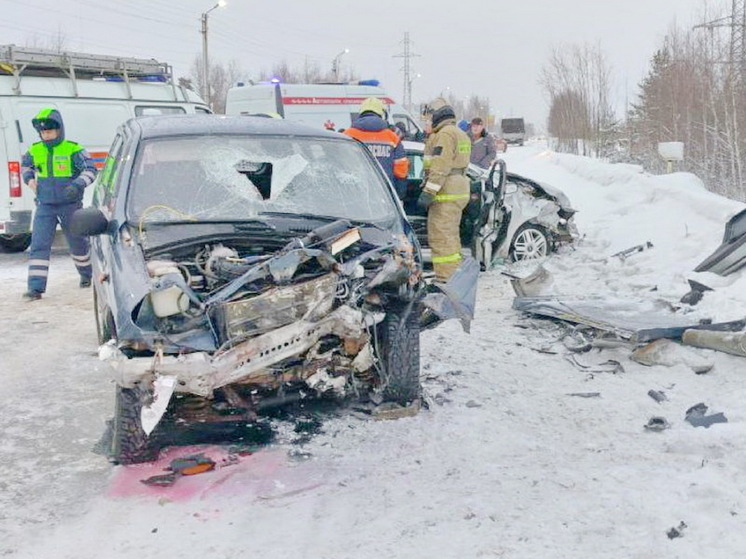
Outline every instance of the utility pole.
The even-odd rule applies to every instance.
[[[208,71],[208,41],[207,37],[208,21],[208,13],[202,13],[201,18],[202,49],[203,53],[203,65],[202,69],[205,98],[207,105],[211,107],[209,80]]]
[[[700,24],[694,26],[694,29],[703,28],[710,30],[720,27],[726,27],[730,28],[731,34],[729,60],[716,62],[723,62],[731,66],[734,79],[737,84],[742,87],[746,86],[746,0],[732,0],[732,9],[730,15]]]
[[[208,41],[208,14],[218,8],[223,8],[226,4],[226,0],[219,0],[216,4],[205,12],[201,14],[201,29],[202,39],[203,61],[202,75],[205,95],[205,100],[208,106],[212,107],[212,102],[210,90],[209,77]]]
[[[410,60],[411,58],[421,56],[410,51],[411,43],[409,35],[409,32],[405,32],[403,43],[405,52],[392,56],[396,58],[404,58],[404,64],[402,70],[404,74],[403,91],[403,103],[406,109],[411,112],[412,108],[412,83],[413,79],[411,75],[412,70]]]

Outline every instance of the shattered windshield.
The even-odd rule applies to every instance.
[[[213,135],[198,137],[184,137],[152,140],[144,142],[137,155],[130,184],[128,204],[130,219],[142,222],[240,220],[261,218],[262,213],[311,214],[374,222],[391,219],[396,213],[396,207],[388,192],[386,183],[359,145],[338,140],[307,137],[290,137]]]

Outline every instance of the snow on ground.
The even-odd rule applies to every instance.
[[[0,335],[2,342],[0,428],[0,556],[31,558],[281,557],[308,558],[500,557],[515,559],[578,558],[735,558],[746,554],[746,395],[743,358],[702,350],[693,350],[715,364],[711,372],[698,376],[687,365],[645,367],[629,360],[628,348],[597,350],[575,356],[583,366],[572,365],[558,340],[563,332],[555,324],[522,316],[511,308],[513,291],[499,269],[481,275],[476,319],[468,336],[454,322],[423,334],[423,380],[431,407],[414,418],[373,422],[348,411],[325,412],[320,434],[301,438],[290,421],[276,421],[277,441],[238,463],[178,482],[172,488],[145,488],[138,480],[152,475],[154,466],[115,467],[91,451],[112,412],[113,387],[97,358],[89,291],[79,290],[70,259],[58,251],[53,260],[48,297],[30,305],[19,300],[25,281],[24,258],[1,254]],[[687,290],[691,270],[720,243],[725,220],[742,206],[707,192],[692,175],[648,176],[636,168],[552,153],[535,144],[507,152],[508,169],[564,189],[578,210],[577,221],[583,240],[545,263],[555,279],[552,292],[569,296],[592,294],[612,300],[676,303]],[[692,316],[726,320],[744,317],[744,273],[725,279],[694,308]],[[727,416],[729,422],[698,429],[684,421],[684,412],[698,401]],[[621,261],[614,253],[647,240],[655,246]],[[653,416],[666,416],[671,429],[649,433],[642,426]],[[610,359],[620,362],[624,372],[599,372]],[[658,403],[647,395],[650,389],[665,391],[668,400]],[[670,539],[666,532],[680,526],[681,537]]]

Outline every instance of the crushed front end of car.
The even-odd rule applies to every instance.
[[[374,402],[393,401],[405,407],[419,398],[419,324],[423,308],[421,301],[425,293],[416,248],[404,234],[383,242],[377,231],[371,235],[341,219],[294,240],[275,253],[260,259],[242,256],[240,250],[220,243],[182,248],[171,261],[158,257],[146,261],[148,292],[133,308],[131,328],[120,328],[117,339],[102,345],[99,356],[111,366],[118,387],[145,394],[141,424],[147,437],[169,408],[162,400],[172,400],[170,420],[194,421],[253,420],[265,409],[310,397],[357,398]],[[149,412],[158,399],[161,418]],[[166,377],[173,380],[164,384],[155,381]]]
[[[254,423],[266,410],[311,398],[355,399],[376,406],[383,403],[416,410],[421,396],[419,331],[449,318],[459,318],[466,329],[473,313],[477,270],[466,264],[453,285],[435,290],[423,280],[420,247],[395,198],[395,194],[371,156],[352,140],[268,137],[223,139],[217,133],[209,138],[170,139],[145,144],[137,152],[128,184],[127,208],[120,223],[100,212],[94,217],[103,222],[96,232],[94,267],[102,280],[95,283],[101,324],[99,357],[110,365],[116,385],[116,408],[112,424],[111,459],[124,464],[154,460],[172,430],[210,424]],[[164,180],[162,174],[176,156],[182,159]],[[183,172],[192,163],[198,163],[191,173]]]

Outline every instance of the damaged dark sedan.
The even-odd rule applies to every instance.
[[[192,115],[136,118],[120,127],[96,187],[93,207],[79,210],[73,222],[78,231],[91,237],[95,303],[101,359],[110,364],[116,383],[116,405],[112,428],[111,457],[122,464],[154,460],[159,451],[158,432],[177,424],[254,420],[266,409],[308,397],[352,397],[376,404],[415,406],[420,396],[419,338],[421,323],[431,325],[450,314],[468,322],[469,313],[449,288],[434,292],[423,280],[419,245],[388,180],[364,146],[348,138],[273,119]],[[457,280],[473,302],[477,270],[473,266]]]

